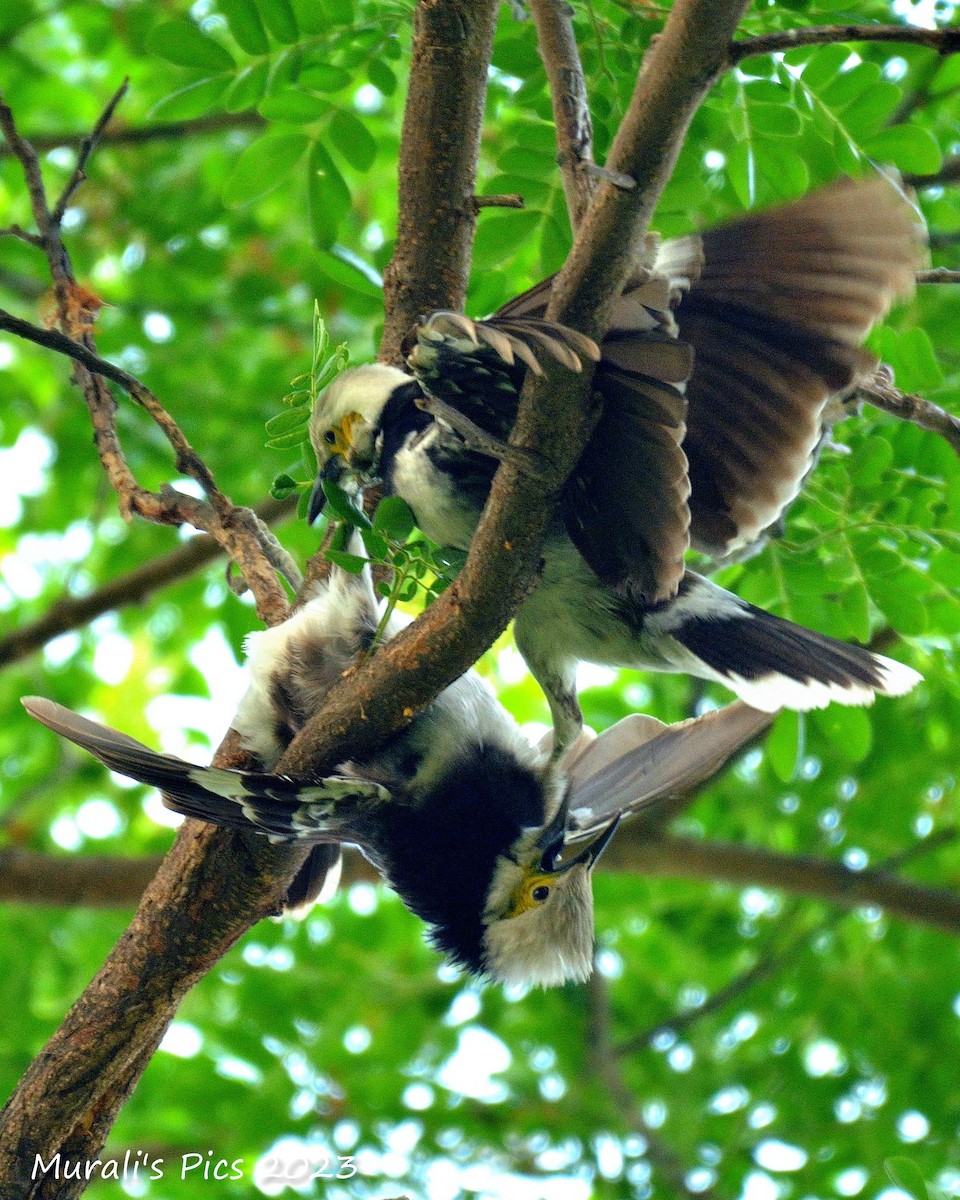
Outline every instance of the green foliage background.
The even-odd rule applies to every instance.
[[[183,1152],[245,1160],[240,1183],[167,1176],[144,1190],[97,1183],[92,1198],[250,1196],[253,1163],[285,1137],[358,1160],[356,1179],[312,1184],[302,1194],[332,1196],[647,1197],[677,1190],[655,1164],[666,1147],[691,1191],[736,1197],[880,1195],[893,1186],[884,1162],[901,1155],[900,1175],[960,1195],[960,958],[956,938],[866,910],[844,911],[743,886],[601,875],[596,881],[601,977],[609,993],[614,1060],[636,1102],[631,1113],[603,1082],[587,1049],[595,1025],[584,988],[524,996],[468,985],[438,965],[416,922],[390,894],[361,887],[302,924],[262,925],[188,997],[178,1041],[158,1054],[115,1128],[111,1150],[146,1149],[173,1164]],[[0,67],[4,95],[28,136],[84,134],[125,74],[132,83],[120,116],[129,127],[183,120],[180,135],[101,148],[67,219],[77,273],[107,301],[98,328],[99,349],[145,378],[238,503],[256,503],[288,461],[263,447],[263,424],[309,361],[313,299],[357,360],[372,355],[382,314],[379,277],[391,254],[399,130],[410,41],[411,5],[383,0],[111,0],[25,0],[0,10]],[[686,832],[865,865],[914,848],[911,876],[950,887],[960,869],[957,845],[922,853],[932,834],[954,828],[960,691],[957,679],[960,477],[956,456],[940,438],[870,410],[842,424],[778,542],[721,579],[751,601],[845,639],[883,637],[895,656],[923,670],[927,682],[904,700],[780,720],[766,745],[711,785],[681,824]],[[699,112],[656,219],[668,236],[700,228],[882,160],[923,176],[960,150],[960,61],[918,47],[861,44],[792,51],[783,60],[751,59],[720,83]],[[238,658],[254,613],[228,592],[220,566],[67,636],[0,674],[0,826],[8,844],[63,854],[50,830],[72,828],[77,852],[158,852],[172,836],[143,813],[144,791],[119,785],[24,717],[17,698],[35,692],[87,710],[154,744],[148,704],[159,695],[206,696],[208,683],[189,654],[216,628]],[[61,360],[8,340],[0,348],[0,435],[9,468],[38,460],[18,504],[8,499],[0,535],[0,630],[13,628],[175,546],[175,532],[121,521],[92,449],[87,417]],[[525,211],[486,210],[480,215],[469,311],[480,315],[560,265],[571,241],[557,169],[546,81],[530,24],[503,11],[496,42],[479,191],[523,193]],[[128,914],[7,905],[0,910],[0,1080],[10,1089],[121,932]],[[956,410],[960,355],[955,287],[928,287],[873,337],[901,386]],[[598,0],[575,6],[601,162],[658,19],[644,4]],[[684,679],[632,676],[587,690],[586,716],[599,727],[638,707],[672,721],[723,695]],[[927,14],[928,5],[791,1],[754,7],[741,32]],[[0,240],[0,305],[32,317],[43,304],[43,261],[29,245]],[[132,469],[152,488],[171,477],[170,455],[152,426],[124,401],[119,422]],[[959,266],[960,187],[922,188],[937,264]],[[540,693],[515,673],[508,653],[483,663],[518,720],[545,720]],[[0,159],[0,225],[30,222],[18,164]],[[95,840],[68,823],[94,797],[115,806],[117,833]],[[109,634],[126,640],[131,664],[120,682],[106,683],[96,649]],[[769,966],[706,1015],[689,1014],[757,963]],[[74,158],[62,147],[44,158],[52,188],[66,181]],[[280,535],[296,555],[310,553],[317,535],[291,522]],[[201,757],[203,734],[186,732]]]

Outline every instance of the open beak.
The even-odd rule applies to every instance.
[[[555,835],[545,847],[540,864],[541,872],[558,875],[564,873],[579,865],[583,865],[592,870],[610,842],[619,824],[621,815],[617,815],[593,841],[589,843],[577,855],[557,865],[557,861],[566,844],[565,830]],[[560,807],[564,814],[564,826],[566,822],[566,802]],[[548,828],[552,828],[556,823],[556,817]]]
[[[338,483],[349,470],[345,460],[340,454],[334,454],[322,467],[319,471],[311,492],[307,515],[308,524],[312,525],[321,514],[326,504],[326,497],[322,486],[324,481],[331,481]]]

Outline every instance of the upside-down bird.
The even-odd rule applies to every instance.
[[[302,840],[314,846],[293,900],[304,901],[339,855],[339,842],[355,843],[373,861],[409,909],[429,924],[434,946],[469,972],[504,982],[550,986],[587,977],[592,969],[593,915],[591,872],[620,817],[660,796],[686,791],[715,770],[768,720],[755,711],[737,705],[673,727],[642,717],[629,718],[557,761],[527,739],[478,674],[470,671],[447,688],[407,726],[369,757],[340,764],[332,776],[312,779],[199,766],[149,750],[139,742],[43,698],[22,701],[31,715],[96,756],[111,769],[160,789],[168,808],[215,824],[252,831],[278,842]],[[265,767],[274,763],[338,678],[371,648],[379,616],[369,577],[335,572],[309,603],[282,625],[256,636],[250,659],[251,681],[233,723],[244,745]],[[394,614],[385,633],[391,637],[405,621]]]
[[[870,703],[876,694],[905,694],[921,677],[905,665],[779,619],[684,568],[689,545],[718,559],[757,543],[797,495],[822,440],[824,406],[877,364],[860,343],[895,300],[912,293],[923,231],[913,207],[892,181],[880,176],[864,182],[842,181],[790,204],[748,216],[711,232],[662,243],[652,269],[638,268],[624,290],[601,345],[544,318],[553,281],[547,279],[482,322],[440,311],[420,323],[406,361],[412,374],[381,364],[344,371],[321,395],[311,417],[311,437],[320,466],[309,518],[323,509],[322,481],[351,474],[363,484],[376,481],[408,502],[423,533],[440,544],[467,548],[497,469],[495,457],[468,447],[456,421],[424,410],[437,400],[501,443],[512,429],[525,374],[542,372],[541,357],[580,371],[583,358],[596,360],[593,387],[601,402],[599,420],[561,499],[544,547],[541,578],[515,616],[515,641],[549,699],[559,746],[574,739],[581,720],[575,689],[576,662],[680,672],[723,683],[751,706],[768,711]]]

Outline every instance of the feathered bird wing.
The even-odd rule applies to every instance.
[[[655,266],[682,290],[675,312],[681,337],[694,348],[694,368],[687,390],[687,435],[683,445],[689,462],[692,542],[698,549],[720,556],[752,542],[779,517],[799,491],[822,435],[822,409],[829,398],[850,388],[877,361],[859,345],[896,300],[911,294],[922,255],[922,226],[915,209],[895,183],[881,175],[859,182],[843,180],[789,204],[751,215],[699,236],[664,243]]]
[[[569,841],[595,836],[617,815],[627,817],[656,801],[684,795],[718,771],[727,760],[768,726],[774,717],[749,707],[739,700],[721,709],[669,726],[649,716],[630,715],[584,746],[581,740],[568,750],[561,764],[569,782]]]
[[[391,793],[380,784],[346,776],[330,776],[312,781],[265,772],[243,771],[191,764],[174,756],[157,753],[123,733],[90,720],[50,700],[39,697],[27,697],[21,700],[28,713],[44,725],[88,751],[113,771],[160,789],[166,806],[185,815],[225,827],[257,831],[276,841],[304,840],[311,842],[362,841],[355,823],[359,805],[391,801]]]
[[[702,235],[666,241],[658,251],[654,272],[636,274],[617,302],[593,381],[603,400],[602,415],[567,489],[563,511],[570,538],[603,581],[628,588],[652,604],[675,595],[688,543],[718,556],[754,541],[797,495],[821,438],[823,406],[876,363],[859,345],[896,300],[911,294],[924,240],[920,219],[904,193],[886,176],[860,182],[844,180],[789,204],[748,216]],[[528,333],[544,320],[552,277],[507,304],[486,322],[471,323],[492,346],[502,330],[527,347],[523,363],[545,348],[562,363],[572,347],[558,354]]]

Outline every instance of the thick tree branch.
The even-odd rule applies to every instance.
[[[136,904],[160,865],[163,856],[55,855],[16,849],[0,849],[0,901],[57,906],[83,905],[98,908],[132,907]]]
[[[539,50],[549,80],[558,151],[557,160],[560,167],[571,228],[576,230],[593,197],[597,177],[588,170],[593,161],[593,134],[587,90],[572,22],[573,8],[566,0],[531,0],[531,9],[537,32]]]
[[[211,536],[203,534],[192,538],[174,550],[153,560],[83,596],[66,596],[57,601],[43,616],[0,637],[0,668],[29,656],[54,638],[85,625],[104,613],[133,604],[141,604],[155,591],[183,580],[224,555],[224,548]],[[255,516],[267,526],[293,513],[295,505],[293,501],[268,499],[254,510]]]
[[[396,249],[383,277],[386,321],[379,357],[383,362],[401,362],[400,345],[405,335],[421,316],[443,308],[463,311],[476,216],[474,193],[486,90],[486,74],[491,55],[499,0],[419,0],[416,7],[410,79],[404,115],[399,164],[399,212]]]
[[[770,889],[817,897],[845,907],[876,906],[893,915],[956,935],[960,934],[960,895],[909,881],[882,869],[854,870],[841,863],[812,856],[786,854],[760,848],[713,840],[700,840],[684,837],[665,837],[656,841],[634,836],[629,823],[610,846],[603,863],[607,869],[631,871],[657,877],[678,877],[730,882],[736,886],[758,885]]]
[[[960,52],[960,29],[952,28],[932,30],[908,26],[860,25],[844,25],[811,27],[787,30],[733,41],[730,47],[730,60],[732,66],[748,57],[789,51],[798,47],[862,41],[886,42],[921,45],[945,55]]]

